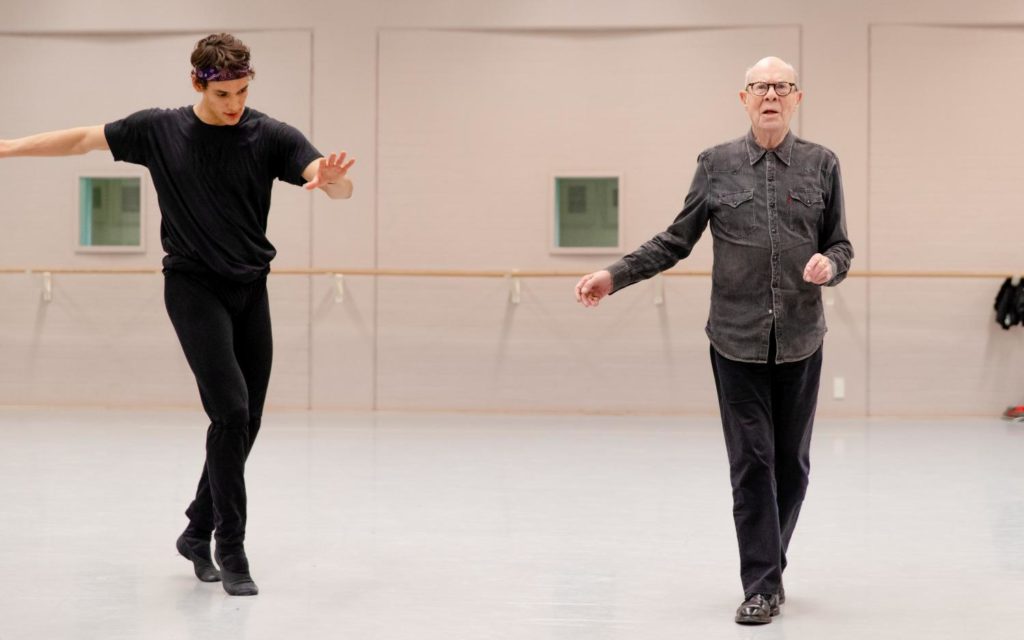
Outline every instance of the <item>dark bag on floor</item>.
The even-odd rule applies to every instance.
[[[1019,300],[1024,282],[1024,278],[1016,287],[1012,283],[1012,277],[1008,277],[1003,283],[996,297],[994,305],[996,313],[996,322],[1005,330],[1020,322],[1021,315],[1020,314]]]

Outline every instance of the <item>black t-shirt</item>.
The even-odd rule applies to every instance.
[[[163,262],[165,270],[210,271],[235,281],[248,282],[267,272],[276,251],[265,235],[274,178],[297,185],[306,183],[301,174],[310,163],[322,155],[297,129],[247,107],[237,125],[216,126],[203,123],[189,106],[173,109],[152,109],[140,111],[105,126],[105,137],[115,159],[148,167],[159,198],[162,246],[167,254]]]

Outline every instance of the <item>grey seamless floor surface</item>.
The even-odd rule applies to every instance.
[[[269,413],[248,468],[250,504],[248,551],[261,594],[254,598],[228,598],[217,584],[199,584],[173,547],[201,466],[205,426],[199,413],[179,411],[120,411],[0,408],[0,640],[49,639],[348,638],[358,640],[586,639],[771,638],[830,640],[877,638],[1024,638],[1024,425],[982,419],[912,420],[820,420],[815,432],[810,493],[793,543],[783,614],[765,628],[744,628],[731,621],[741,597],[724,446],[715,418],[303,413]]]

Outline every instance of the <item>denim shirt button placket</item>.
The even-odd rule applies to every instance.
[[[771,256],[771,280],[772,308],[768,309],[768,315],[774,318],[774,307],[778,305],[777,294],[781,276],[780,269],[778,218],[776,206],[777,199],[775,173],[775,157],[774,152],[770,151],[765,153],[766,167],[766,179],[768,206],[769,235]],[[776,339],[778,341],[778,332]]]

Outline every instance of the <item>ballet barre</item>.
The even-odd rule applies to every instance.
[[[510,304],[521,303],[521,280],[528,278],[579,278],[586,274],[582,271],[528,270],[392,269],[383,268],[282,268],[272,270],[270,274],[281,276],[332,276],[334,280],[334,301],[340,305],[345,300],[345,276],[388,277],[468,278],[503,278],[508,280]],[[130,268],[12,267],[0,268],[0,275],[24,274],[41,276],[41,299],[46,302],[53,301],[53,276],[58,275],[158,275],[162,269]],[[854,270],[848,273],[849,278],[887,279],[1004,279],[1014,270],[998,271],[969,271],[957,270],[935,271],[885,270]],[[664,277],[711,277],[711,270],[670,270],[657,275],[652,279],[654,305],[663,306],[665,301]],[[832,306],[832,299],[830,295],[827,306]]]
[[[581,277],[587,273],[583,271],[522,270],[518,269],[504,270],[409,269],[363,268],[282,268],[272,270],[271,275],[333,275],[403,277],[504,278],[510,277],[533,278]],[[968,271],[854,270],[848,273],[849,278],[949,278],[953,279],[972,278],[1006,278],[1009,274],[1024,273],[1023,269],[996,271]],[[59,267],[0,267],[0,274],[32,274],[117,275],[151,275],[162,273],[160,268],[81,268]],[[668,277],[706,277],[711,275],[711,270],[677,270],[673,269],[659,274]]]

